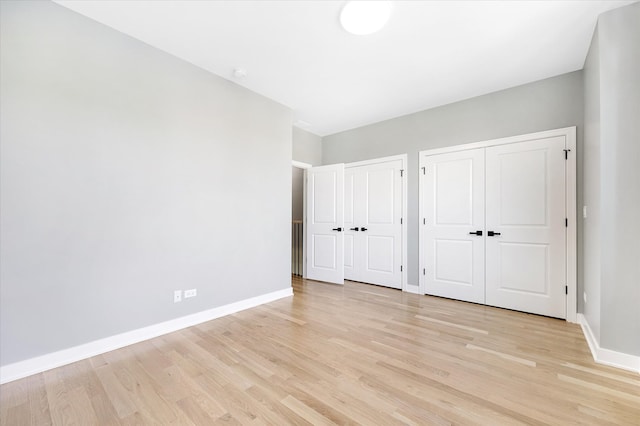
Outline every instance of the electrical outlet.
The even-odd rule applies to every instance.
[[[182,298],[182,292],[181,290],[178,290],[174,291],[174,303],[176,303],[181,302]]]
[[[197,296],[197,289],[193,288],[195,289],[185,290],[184,293],[184,299],[189,298]]]
[[[583,292],[583,298],[585,305],[587,302],[587,296],[586,292]]]
[[[583,218],[586,219],[587,217],[587,207],[585,204],[583,207]]]

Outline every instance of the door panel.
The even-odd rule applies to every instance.
[[[421,188],[422,192],[423,231],[422,235],[423,259],[423,277],[427,294],[484,304],[484,236],[470,234],[471,232],[484,231],[484,148],[422,157],[421,166],[425,167]]]
[[[510,202],[501,202],[498,213],[502,225],[546,226],[548,218],[547,199],[547,149],[536,149],[519,152],[513,152],[498,154],[499,158],[495,160],[499,168],[500,189],[499,200],[507,200]]]
[[[486,304],[561,318],[566,318],[565,279],[566,275],[565,180],[564,136],[486,148],[486,229],[500,234],[486,237],[486,265],[487,271]]]
[[[307,278],[341,284],[344,284],[344,239],[342,229],[344,225],[344,164],[338,164],[307,169],[307,209],[308,213],[307,222]]]
[[[366,200],[366,223],[370,225],[376,224],[383,225],[393,224],[395,216],[396,198],[395,184],[396,184],[395,174],[400,172],[393,167],[393,164],[389,164],[384,168],[376,170],[377,166],[370,166],[374,170],[365,171],[367,193]]]
[[[502,284],[502,288],[510,291],[537,294],[547,294],[549,290],[548,274],[549,266],[549,244],[525,244],[519,243],[497,242],[499,252],[498,261],[498,268],[499,280]]]
[[[366,235],[366,250],[367,262],[366,264],[370,272],[394,273],[394,252],[395,238],[392,236],[376,236]]]
[[[317,234],[312,236],[313,252],[315,254],[312,258],[312,268],[321,268],[327,270],[332,270],[336,269],[337,241],[336,235],[319,235]]]
[[[474,166],[475,156],[464,158],[456,158],[434,163],[430,171],[433,171],[433,181],[434,189],[433,196],[435,200],[435,210],[434,219],[435,225],[473,225],[474,202],[473,191]]]
[[[311,211],[313,220],[315,224],[335,224],[337,221],[337,205],[339,201],[337,198],[337,183],[338,177],[336,172],[318,172],[312,174],[312,180],[314,200],[322,200],[322,202],[315,202]]]
[[[463,285],[471,287],[473,284],[473,241],[468,241],[434,239],[434,244],[433,248],[435,260],[434,267],[434,278],[437,282],[446,283],[450,283],[456,285]]]

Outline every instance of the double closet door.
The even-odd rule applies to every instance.
[[[344,205],[344,273],[345,279],[381,285],[398,289],[402,287],[402,195],[403,163],[400,159],[364,165],[345,166]]]
[[[536,140],[434,155],[421,155],[421,271],[425,292],[429,294],[560,318],[566,318],[566,284],[567,260],[566,250],[565,165],[565,137],[550,137]]]
[[[343,284],[345,279],[402,289],[403,273],[403,232],[404,190],[404,166],[406,159],[405,155],[347,164],[336,164],[306,169],[306,219],[305,223],[306,255],[306,277],[315,280]]]

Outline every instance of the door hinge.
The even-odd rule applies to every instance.
[[[565,160],[568,160],[568,152],[572,151],[569,149],[564,149]]]
[[[403,218],[400,218],[400,223],[402,226],[403,222]]]
[[[400,271],[403,272],[403,267],[402,264],[400,267]]]
[[[565,218],[565,227],[568,227],[568,218]]]
[[[426,173],[426,167],[421,167],[422,171],[423,171],[423,175],[427,174]]]
[[[565,286],[565,294],[568,295],[568,286]]]
[[[403,176],[404,169],[400,169],[400,174],[402,178]]]
[[[423,275],[426,275],[426,270],[427,269],[423,268]]]
[[[426,218],[423,218],[423,225],[426,225]]]

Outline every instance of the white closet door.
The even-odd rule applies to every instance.
[[[422,252],[423,258],[421,264],[426,294],[479,303],[484,303],[484,181],[484,149],[469,150],[422,157],[420,164],[424,171],[421,179],[422,203]]]
[[[345,172],[345,278],[347,279],[396,288],[402,288],[402,214],[403,192],[401,170],[403,166],[402,160],[397,159],[359,166],[346,167]]]
[[[344,284],[344,240],[343,236],[344,220],[343,214],[344,200],[344,164],[338,164],[307,169],[307,186],[306,190],[307,198],[307,278],[340,284]]]
[[[359,238],[362,243],[361,257],[361,281],[400,289],[402,285],[401,265],[402,261],[402,179],[401,174],[402,160],[394,160],[362,167],[360,172],[361,180],[359,221],[360,225]]]
[[[486,304],[560,318],[566,318],[565,279],[566,275],[565,176],[565,137],[554,137],[545,139],[486,148]]]

